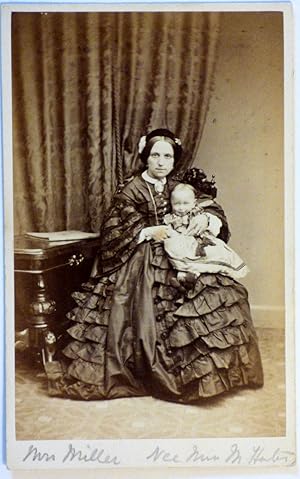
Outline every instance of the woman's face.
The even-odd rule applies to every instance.
[[[147,173],[152,177],[156,179],[162,179],[166,177],[173,169],[174,165],[174,153],[172,145],[166,141],[160,140],[155,143],[152,148],[149,155],[148,160],[148,168]]]

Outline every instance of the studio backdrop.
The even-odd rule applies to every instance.
[[[193,164],[200,143],[214,83],[214,75],[217,56],[220,13],[160,13],[127,12],[121,13],[13,13],[12,31],[13,101],[14,209],[15,234],[30,231],[51,231],[67,229],[98,231],[105,211],[109,206],[116,187],[140,168],[137,149],[139,138],[153,128],[168,127],[183,141],[184,153],[181,169]]]
[[[185,168],[192,163],[201,139],[213,84],[219,32],[219,13],[160,13],[125,12],[119,13],[14,13],[12,31],[14,182],[14,210],[15,234],[30,231],[50,231],[75,228],[90,231],[98,231],[104,213],[118,184],[138,170],[140,166],[137,151],[138,138],[153,128],[166,127],[174,131],[186,149],[181,167]]]

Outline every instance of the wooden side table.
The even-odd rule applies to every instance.
[[[25,236],[16,236],[14,244],[15,299],[15,326],[17,331],[27,327],[29,332],[29,351],[34,362],[41,362],[53,347],[57,337],[63,332],[64,327],[67,323],[65,315],[75,304],[71,297],[71,293],[79,288],[81,284],[89,278],[98,247],[101,239],[97,238],[68,242],[53,242]]]

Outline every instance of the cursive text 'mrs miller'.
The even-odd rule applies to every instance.
[[[96,447],[92,448],[88,443],[85,451],[81,448],[75,448],[71,442],[68,446],[68,450],[63,458],[62,463],[94,463],[110,465],[119,465],[121,460],[116,456],[111,456],[105,452],[103,448],[100,449]]]

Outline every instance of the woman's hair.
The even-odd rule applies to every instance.
[[[171,193],[171,197],[174,193],[184,191],[189,191],[193,193],[196,198],[197,194],[197,193],[195,189],[192,185],[185,183],[178,183],[174,188]]]
[[[158,141],[165,141],[169,143],[172,147],[174,152],[174,165],[180,159],[182,152],[181,141],[177,138],[175,136],[172,132],[166,129],[156,129],[147,134],[146,137],[141,137],[144,141],[144,145],[142,149],[139,153],[140,153],[140,157],[143,163],[146,164],[152,148],[154,144]]]

